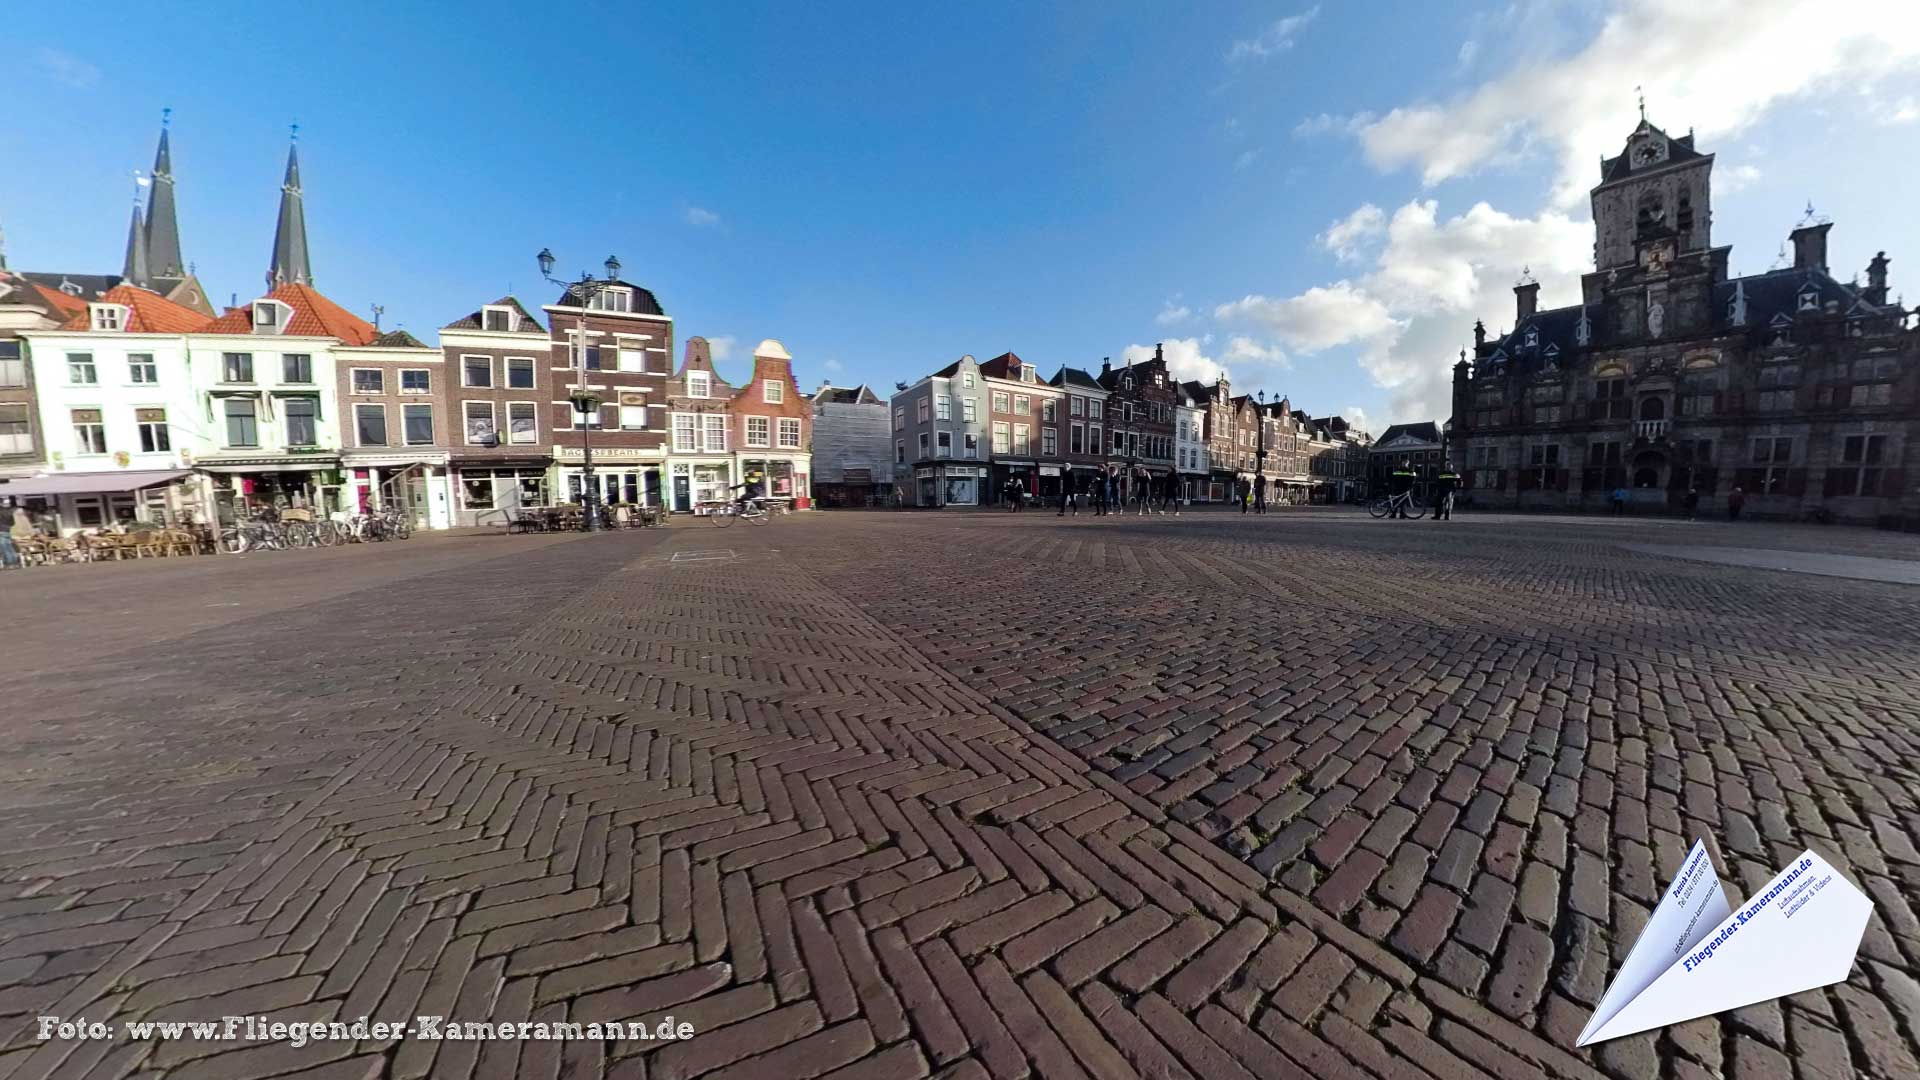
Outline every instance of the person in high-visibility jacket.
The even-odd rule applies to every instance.
[[[1396,500],[1392,517],[1403,519],[1408,517],[1406,510],[1410,500],[1409,496],[1416,478],[1410,462],[1404,461],[1391,473],[1392,493]]]
[[[1434,507],[1434,521],[1451,520],[1455,492],[1459,483],[1459,477],[1449,464],[1443,467],[1436,479],[1437,486]]]

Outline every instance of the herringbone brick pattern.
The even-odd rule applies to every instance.
[[[1819,810],[1837,844],[1871,844],[1879,863],[1843,860],[1870,889],[1911,892],[1911,734],[1892,673],[1846,697],[1772,678],[1763,697],[1688,698],[1671,662],[1558,660],[1547,568],[1522,568],[1543,595],[1475,611],[1528,611],[1541,633],[1495,632],[1459,606],[1392,628],[1355,598],[1434,597],[1456,571],[1378,589],[1311,565],[1273,574],[1271,540],[1230,522],[1149,536],[1070,534],[1048,522],[852,516],[724,535],[740,558],[672,563],[668,554],[718,546],[705,528],[582,539],[416,576],[101,658],[79,682],[6,677],[0,695],[34,717],[0,724],[0,1075],[837,1077],[1697,1075],[1702,1068],[1757,1075],[1796,1056],[1826,1069],[1898,1076],[1913,1054],[1912,933],[1884,903],[1867,982],[1622,1044],[1598,1058],[1555,1048],[1635,902],[1592,865],[1633,792],[1646,806],[1643,864],[1697,822],[1727,833],[1723,775],[1745,778],[1756,829]],[[205,1018],[239,1012],[276,1018],[651,1020],[670,1013],[701,1033],[686,1042],[36,1043],[31,1015]],[[1576,954],[1541,905],[1572,905],[1594,946]],[[1316,822],[1304,851],[1263,859],[1299,820]],[[1262,836],[1259,812],[1294,791],[1308,798]],[[1739,866],[1750,875],[1784,842],[1768,831]],[[1258,789],[1259,806],[1225,829],[1219,809]],[[1632,613],[1610,610],[1594,624],[1630,643]],[[1447,643],[1433,665],[1409,641]]]

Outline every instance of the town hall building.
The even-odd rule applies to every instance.
[[[1827,263],[1828,222],[1811,215],[1791,232],[1792,263],[1741,278],[1729,275],[1730,247],[1712,244],[1711,155],[1697,150],[1692,134],[1674,138],[1642,118],[1618,156],[1605,159],[1591,196],[1596,235],[1594,271],[1583,276],[1579,303],[1538,311],[1538,284],[1524,279],[1518,287],[1514,330],[1491,337],[1476,323],[1474,352],[1455,365],[1448,452],[1473,506],[1511,508],[1597,509],[1623,488],[1634,511],[1679,510],[1693,491],[1701,513],[1724,514],[1732,498],[1751,516],[1891,522],[1920,513],[1910,461],[1920,450],[1920,332],[1899,303],[1888,300],[1888,257],[1879,253],[1865,269],[1865,283],[1840,281]]]

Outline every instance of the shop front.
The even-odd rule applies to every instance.
[[[602,506],[660,506],[663,500],[663,470],[667,467],[659,450],[615,447],[593,450],[593,479],[596,501]],[[579,447],[558,447],[556,451],[557,492],[563,502],[570,505],[578,505],[583,497],[584,457]]]
[[[913,504],[920,507],[967,506],[980,505],[990,478],[989,468],[981,466],[936,464],[915,467],[914,473]]]
[[[452,518],[458,526],[503,525],[511,522],[524,510],[554,505],[549,482],[549,464],[544,458],[527,457],[456,463],[453,469],[456,504]]]
[[[743,481],[757,477],[761,479],[763,493],[772,498],[791,500],[794,508],[803,509],[809,505],[808,457],[749,457],[741,454],[739,462],[740,475]]]
[[[252,458],[223,457],[217,460],[199,460],[194,466],[201,473],[213,524],[224,527],[291,509],[308,510],[318,517],[356,508],[347,497],[339,460],[335,455],[306,454]]]
[[[447,452],[404,454],[345,451],[341,457],[346,501],[352,512],[366,514],[395,509],[406,511],[417,529],[445,529],[455,520]]]
[[[176,525],[187,519],[196,505],[191,485],[180,482],[191,475],[188,470],[150,470],[144,471],[63,473],[20,479],[0,484],[0,527],[8,527],[15,518],[13,510],[22,510],[35,531],[49,536],[67,536],[78,532],[146,523],[158,526]]]
[[[992,485],[986,501],[995,504],[1004,502],[1010,481],[1018,486],[1019,490],[1031,497],[1037,493],[1038,475],[1038,463],[1032,460],[1010,459],[996,459],[992,466]]]
[[[710,459],[671,459],[668,465],[669,487],[665,493],[667,507],[674,513],[704,513],[704,507],[720,504],[731,498],[734,476],[731,458]]]

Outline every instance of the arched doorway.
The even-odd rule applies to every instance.
[[[1631,487],[1637,491],[1663,489],[1665,485],[1665,475],[1668,463],[1664,454],[1658,452],[1648,451],[1636,455],[1632,462]]]
[[[1647,397],[1641,401],[1639,411],[1639,419],[1645,421],[1655,421],[1665,419],[1664,399],[1656,397]]]

